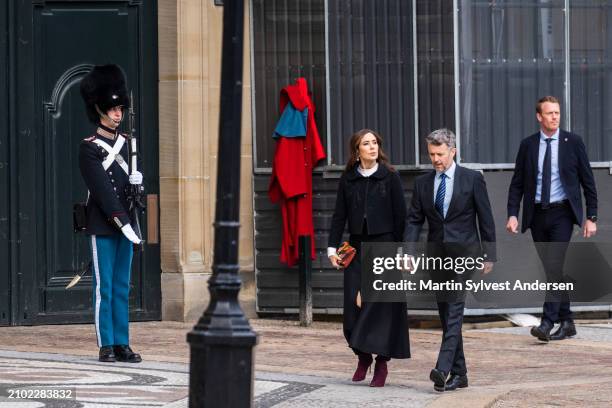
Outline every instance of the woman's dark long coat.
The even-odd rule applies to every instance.
[[[363,302],[360,309],[356,304],[356,298],[361,285],[361,272],[360,254],[362,242],[400,242],[403,237],[406,214],[406,205],[400,178],[398,173],[389,169],[384,164],[379,164],[378,170],[367,178],[358,173],[357,166],[343,174],[339,183],[335,211],[333,216],[328,245],[338,249],[347,220],[350,236],[348,242],[359,251],[349,266],[344,272],[344,311],[343,328],[345,337],[350,347],[356,352],[372,353],[392,358],[410,358],[410,353],[406,302],[387,303],[379,302],[371,303]]]

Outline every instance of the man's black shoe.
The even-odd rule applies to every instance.
[[[102,362],[114,362],[116,361],[116,357],[113,351],[113,347],[109,346],[104,346],[99,348],[99,361]]]
[[[468,387],[468,379],[467,375],[463,375],[451,374],[449,378],[446,383],[445,388],[446,391],[453,391],[457,389],[458,388],[464,388]]]
[[[562,340],[566,338],[574,336],[577,334],[576,329],[574,324],[572,320],[568,321],[562,321],[559,327],[555,332],[550,335],[550,340]]]
[[[442,371],[435,368],[431,370],[430,375],[430,379],[434,384],[434,390],[439,392],[443,392],[445,389],[445,385],[447,374]]]
[[[536,337],[539,340],[546,342],[548,342],[550,338],[550,332],[553,327],[552,325],[546,322],[542,322],[539,326],[536,326],[532,327],[530,332],[532,336]]]
[[[133,352],[128,345],[114,345],[113,348],[115,355],[116,360],[121,362],[138,363],[142,361],[141,356],[138,354]]]

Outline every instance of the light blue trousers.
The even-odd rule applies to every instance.
[[[110,236],[94,235],[90,236],[90,242],[92,254],[93,294],[93,301],[95,324],[98,346],[100,347],[112,345],[129,345],[129,289],[131,266],[133,254],[133,245],[123,234],[119,233]]]

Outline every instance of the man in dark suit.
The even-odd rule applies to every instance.
[[[483,256],[486,260],[483,273],[489,273],[492,269],[495,258],[495,227],[485,182],[481,173],[457,165],[454,161],[456,141],[455,136],[449,129],[438,129],[426,137],[429,155],[435,170],[416,179],[404,237],[406,242],[417,242],[424,222],[428,221],[428,249],[434,247],[437,255],[449,255],[449,250],[455,256]],[[441,296],[437,293],[438,309],[443,329],[443,336],[436,366],[431,371],[430,376],[436,391],[454,390],[468,386],[467,371],[463,349],[461,330],[464,310],[464,302],[462,296]],[[451,271],[454,279],[461,280],[460,276]],[[462,251],[470,254],[457,254],[458,247]]]
[[[586,203],[586,220],[583,227],[583,237],[588,238],[596,234],[597,208],[597,194],[593,175],[584,143],[579,136],[560,129],[560,103],[554,96],[545,96],[538,101],[536,107],[536,117],[540,125],[540,131],[522,140],[516,159],[514,174],[509,189],[507,209],[508,215],[507,230],[512,233],[518,233],[518,216],[521,198],[523,202],[522,233],[530,228],[539,256],[543,263],[549,281],[561,279],[566,250],[571,237],[574,224],[582,225],[583,211],[580,190],[581,185]],[[576,334],[567,293],[547,294],[547,300],[544,304],[541,325],[531,328],[531,334],[542,341],[561,340]],[[553,327],[556,322],[561,322],[558,330],[550,334]]]

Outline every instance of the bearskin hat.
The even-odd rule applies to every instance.
[[[102,113],[106,113],[111,108],[117,106],[129,107],[129,99],[126,84],[125,74],[119,66],[112,64],[106,65],[96,66],[81,80],[80,87],[81,94],[85,103],[87,114],[90,121],[95,124],[99,123],[100,115],[96,109],[96,105]]]

